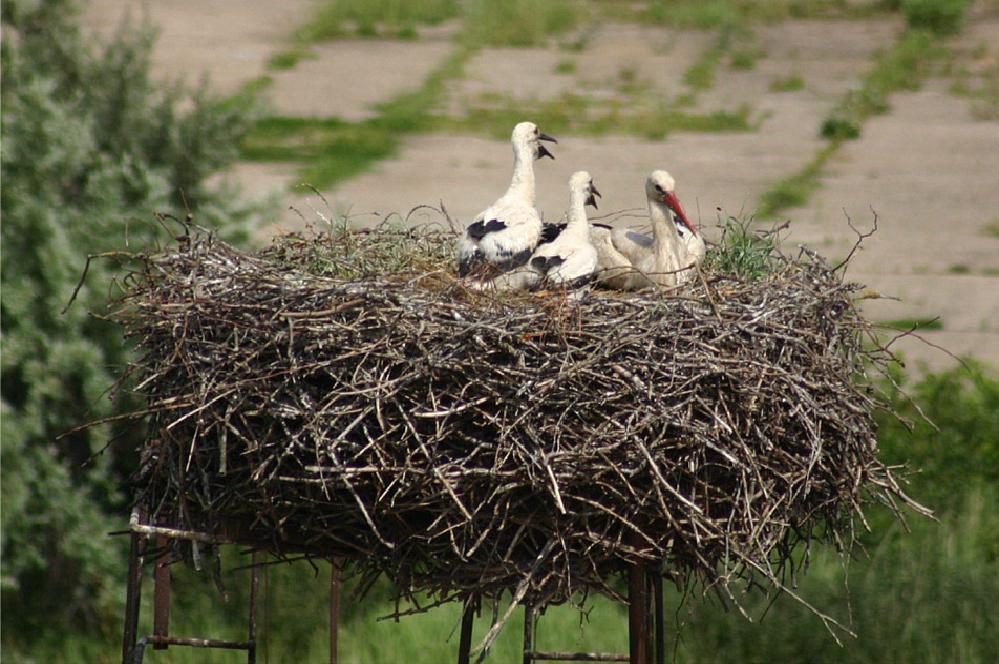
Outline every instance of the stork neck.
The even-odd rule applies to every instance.
[[[514,170],[510,186],[507,192],[507,196],[515,195],[534,205],[536,196],[534,172],[533,168],[534,156],[530,147],[525,144],[514,144]]]
[[[678,251],[680,244],[680,238],[671,216],[671,212],[665,204],[656,200],[649,200],[650,215],[653,231],[654,245],[660,258],[669,259],[678,264],[667,266],[671,269],[677,269],[679,260]]]
[[[573,189],[570,194],[570,206],[568,211],[567,226],[564,232],[578,232],[589,233],[589,223],[585,207],[587,195],[584,191]]]

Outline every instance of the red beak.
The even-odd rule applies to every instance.
[[[673,192],[665,192],[663,195],[663,201],[671,211],[673,211],[687,228],[695,235],[697,235],[697,231],[688,219],[679,201]]]

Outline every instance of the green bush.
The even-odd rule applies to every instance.
[[[879,439],[883,455],[889,463],[904,464],[919,471],[911,478],[914,494],[929,503],[931,507],[948,505],[962,495],[966,483],[973,480],[999,487],[999,374],[969,360],[968,368],[957,368],[947,372],[929,375],[907,388],[908,395],[894,391],[890,393],[893,405],[910,424],[888,416],[881,417]],[[927,420],[920,416],[920,410],[926,415]]]
[[[136,427],[103,425],[57,438],[82,423],[135,406],[126,396],[105,393],[129,359],[119,329],[87,312],[102,312],[121,266],[117,261],[96,262],[80,291],[78,303],[63,313],[83,270],[86,256],[125,246],[138,251],[162,234],[152,216],[157,211],[183,216],[189,209],[202,225],[224,225],[231,236],[251,220],[253,208],[239,209],[227,192],[208,189],[206,180],[236,156],[236,142],[252,121],[246,100],[214,100],[203,90],[191,95],[176,85],[157,84],[149,77],[150,30],[131,32],[98,51],[86,46],[74,21],[74,6],[67,1],[7,2],[3,5],[2,100],[2,289],[2,431],[2,590],[5,647],[21,638],[36,638],[42,624],[103,630],[115,621],[121,576],[121,546],[104,535],[124,518],[126,498],[117,489],[135,464],[135,451],[142,434]]]

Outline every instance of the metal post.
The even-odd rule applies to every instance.
[[[650,644],[647,621],[648,605],[648,597],[644,564],[640,563],[633,563],[629,575],[629,644],[630,660],[631,664],[651,664],[650,654]]]
[[[171,582],[169,564],[171,560],[171,554],[165,553],[168,542],[164,535],[156,535],[156,547],[161,552],[154,565],[154,596],[153,619],[153,635],[157,637],[169,637],[169,621]],[[166,650],[169,644],[165,642],[154,642],[154,650]]]
[[[532,664],[533,658],[533,639],[534,617],[534,610],[532,606],[524,604],[524,634],[523,657],[523,664]]]
[[[471,596],[466,599],[462,620],[459,645],[458,664],[470,664],[470,657],[472,630],[474,615],[476,609],[477,597]]]
[[[259,552],[252,553],[249,604],[248,639],[247,660],[248,664],[255,664],[256,660],[257,638],[257,611],[260,567],[259,568],[260,556]]]
[[[340,609],[340,600],[341,582],[336,560],[332,560],[331,564],[330,587],[330,627],[329,660],[330,664],[337,664],[338,660],[338,625]]]
[[[665,664],[666,659],[665,648],[665,636],[664,603],[663,588],[662,577],[658,574],[652,575],[654,596],[655,616],[655,642],[656,664]]]
[[[141,594],[142,574],[142,535],[133,532],[130,537],[129,563],[126,584],[126,599],[123,634],[122,659],[122,664],[132,664],[134,652],[136,645]]]

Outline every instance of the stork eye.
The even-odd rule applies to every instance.
[[[655,187],[656,190],[660,192],[664,191],[663,190],[661,186],[662,185],[656,184]]]

